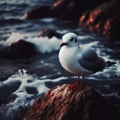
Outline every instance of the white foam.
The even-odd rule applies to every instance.
[[[6,45],[6,46],[16,42],[19,41],[19,40],[24,38],[23,34],[18,33],[16,32],[12,32],[7,40],[3,42],[5,43],[2,44]]]
[[[44,18],[40,20],[48,23],[54,22],[53,21],[56,19],[51,18]]]
[[[16,42],[22,39],[28,42],[32,43],[34,43],[32,44],[36,46],[36,50],[41,53],[48,53],[58,50],[60,46],[60,40],[55,37],[53,37],[50,39],[47,37],[31,37],[31,36],[29,37],[22,34],[16,32],[12,32],[9,37],[6,41],[0,41],[0,44],[4,45],[2,46],[7,46],[11,45],[11,44]]]
[[[40,38],[36,37],[32,39],[30,39],[26,40],[32,43],[36,46],[37,51],[41,52],[42,53],[48,53],[58,50],[60,45],[60,39],[59,41],[56,37],[52,37],[50,40],[48,37],[38,37]]]
[[[50,80],[52,79],[49,79],[45,78],[44,81],[42,77],[38,78],[34,76],[27,74],[27,72],[24,68],[23,70],[18,70],[18,72],[10,77],[5,81],[2,83],[6,84],[10,84],[14,82],[12,81],[20,81],[21,83],[21,84],[16,91],[15,90],[13,94],[17,95],[19,98],[23,99],[30,98],[36,95],[33,93],[34,94],[30,93],[27,93],[27,92],[26,88],[28,87],[32,89],[33,88],[37,89],[35,90],[38,91],[37,95],[39,95],[43,93],[45,93],[50,89],[44,84],[47,82],[51,82],[49,81],[53,82],[57,82],[60,81],[64,79],[64,80],[68,78],[64,77],[60,77],[55,79]]]
[[[16,75],[13,75],[10,77],[5,81],[4,82],[5,84],[9,83],[13,81],[17,81],[15,80],[21,81],[21,85],[19,87],[14,93],[15,94],[21,98],[27,98],[28,96],[28,98],[34,95],[32,94],[28,94],[26,91],[26,87],[29,87],[27,86],[31,87],[31,86],[36,88],[36,86],[38,83],[36,79],[34,78],[32,78],[34,77],[26,73],[26,70],[22,69],[24,70],[18,70],[18,73],[14,74]],[[39,89],[37,89],[39,92],[40,93],[44,92],[42,93],[46,92],[46,87],[47,86],[43,86],[43,88],[45,88],[45,90],[43,89],[42,91],[39,91]],[[29,84],[28,80],[32,80],[31,81]]]

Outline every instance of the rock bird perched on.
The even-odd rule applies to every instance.
[[[62,39],[61,48],[59,54],[59,60],[63,68],[71,73],[78,75],[78,80],[79,82],[79,77],[82,76],[83,76],[83,79],[85,75],[87,75],[92,74],[98,71],[104,70],[103,69],[107,66],[109,66],[115,63],[109,62],[105,62],[105,60],[98,56],[96,52],[94,50],[90,49],[82,49],[80,46],[78,38],[76,34],[72,33],[68,33],[64,35]],[[109,63],[108,65],[106,64]]]

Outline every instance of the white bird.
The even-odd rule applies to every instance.
[[[99,71],[103,70],[106,66],[107,64],[105,63],[108,63],[108,66],[110,66],[114,63],[108,62],[110,61],[106,62],[105,61],[105,60],[98,56],[96,52],[94,50],[90,49],[85,49],[85,50],[80,47],[79,41],[77,35],[73,33],[68,33],[64,35],[62,39],[61,48],[59,52],[59,60],[63,68],[69,72],[74,74],[78,75],[78,83],[79,81],[79,77],[82,76],[84,80],[84,76],[87,75],[92,74]]]

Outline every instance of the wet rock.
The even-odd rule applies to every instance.
[[[43,31],[39,33],[39,37],[46,37],[51,38],[55,36],[56,37],[60,39],[62,38],[62,34],[59,33],[54,30],[50,29],[47,29],[43,30]]]
[[[29,107],[29,104],[24,101],[25,100],[19,99],[17,98],[16,100],[11,102],[7,104],[1,105],[0,108],[0,120],[21,120],[23,117],[26,111]]]
[[[14,43],[13,42],[10,46],[4,47],[5,48],[1,49],[0,53],[0,56],[8,59],[14,59],[12,60],[17,59],[19,59],[28,58],[36,54],[35,46],[33,44],[23,40],[19,40],[18,42]]]
[[[52,7],[47,6],[34,9],[24,14],[23,18],[26,19],[35,19],[47,17],[60,18],[60,19],[69,20],[75,21],[75,22],[79,20],[80,14],[81,16],[83,12],[90,9],[94,8],[104,2],[105,0],[97,1],[95,0],[83,0],[85,1],[79,0],[57,0],[53,5]],[[110,1],[108,0],[106,0],[106,1]]]
[[[50,17],[50,7],[48,6],[41,6],[43,7],[35,8],[25,13],[22,18],[25,19],[35,19],[47,17]]]
[[[26,92],[29,94],[37,94],[38,92],[36,88],[34,87],[26,87]]]
[[[70,84],[66,85],[58,86],[52,89],[41,99],[37,99],[33,105],[28,111],[23,119],[24,120],[109,120],[114,120],[114,119],[118,120],[120,119],[119,112],[115,110],[113,106],[111,103],[107,103],[105,99],[97,92],[91,88],[90,87],[82,86],[82,87],[78,84],[74,83],[76,84]]]
[[[79,25],[87,28],[91,31],[98,32],[103,35],[108,39],[106,40],[113,41],[120,40],[120,34],[119,36],[120,26],[120,13],[119,15],[120,7],[120,1],[118,0],[102,0],[98,1],[94,0],[57,0],[53,5],[52,7],[48,6],[44,6],[39,8],[34,9],[24,14],[24,19],[33,19],[44,18],[48,17],[57,18],[65,20],[69,20],[78,23],[79,20]]]
[[[104,2],[104,0],[99,1],[93,0],[83,0],[85,1],[79,0],[57,0],[54,4],[54,6],[52,10],[53,16],[57,16],[57,18],[61,18],[67,20],[71,20],[75,22],[75,21],[77,22],[80,16],[87,10],[92,9]],[[105,0],[107,1],[109,0]]]
[[[79,24],[81,26],[83,26],[87,28],[91,31],[98,32],[107,38],[108,41],[120,41],[120,37],[119,33],[120,29],[120,13],[119,15],[120,7],[120,1],[118,0],[112,0],[110,1],[105,3],[92,10],[90,10],[86,12],[80,17]]]
[[[14,92],[18,89],[21,84],[21,81],[17,80],[13,80],[15,81],[5,81],[4,83],[0,82],[0,104],[2,104],[8,101],[10,101],[10,99],[12,99],[16,96],[12,95],[13,93]]]

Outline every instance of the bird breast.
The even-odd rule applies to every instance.
[[[77,55],[79,50],[79,48],[75,47],[70,47],[70,48],[66,46],[65,46],[63,47],[62,47],[59,53],[59,60],[63,68],[70,72],[74,74],[83,75],[87,74],[85,73],[90,73],[91,71],[86,70],[83,68],[81,66],[78,61]]]

